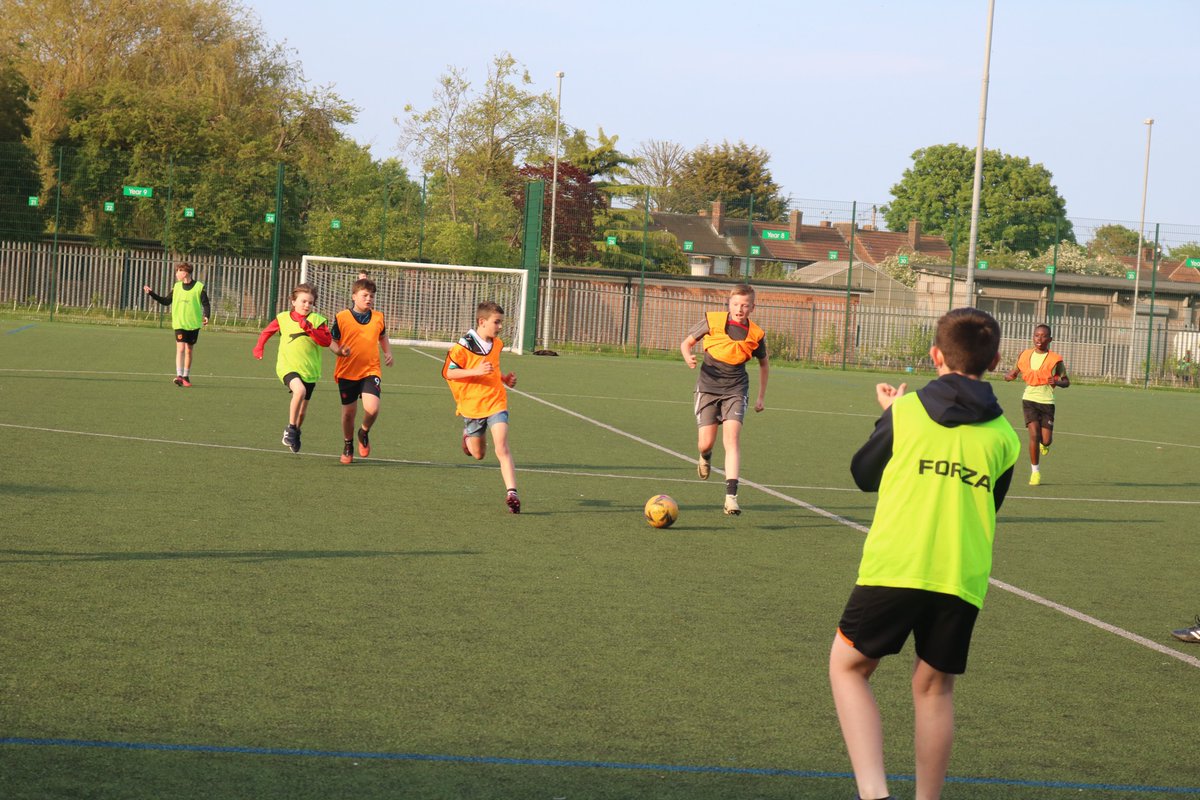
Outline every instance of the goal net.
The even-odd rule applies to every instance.
[[[522,269],[462,266],[304,255],[301,264],[300,279],[318,289],[318,308],[336,311],[350,306],[352,284],[364,270],[376,284],[375,309],[383,313],[390,343],[448,348],[475,324],[475,313],[478,302],[493,300],[504,309],[506,323],[502,337],[508,350],[521,354],[525,347],[525,327],[528,272]]]

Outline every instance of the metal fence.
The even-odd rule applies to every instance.
[[[563,269],[556,273],[551,287],[541,278],[539,318],[550,308],[547,345],[564,349],[623,352],[633,355],[675,353],[688,330],[703,318],[704,311],[724,308],[731,281],[651,274],[620,273]],[[837,367],[926,370],[937,314],[884,306],[864,306],[843,292],[803,286],[757,283],[758,301],[753,317],[766,331],[771,359]],[[159,249],[108,249],[82,244],[56,244],[45,242],[0,242],[0,307],[7,311],[87,318],[132,319],[162,318],[163,309],[143,295],[144,284],[162,293],[173,284],[173,261]],[[1200,355],[1200,328],[1157,318],[1150,330],[1143,319],[1136,329],[1113,320],[1064,317],[1055,320],[1054,349],[1063,354],[1072,376],[1094,380],[1125,381],[1132,362],[1134,383],[1196,387],[1194,368],[1183,357]],[[195,252],[187,257],[211,298],[214,325],[252,324],[268,319],[286,307],[289,287],[299,281],[299,259],[280,261],[276,307],[270,307],[272,259]],[[997,314],[1004,332],[1002,364],[1013,365],[1019,352],[1030,345],[1034,326],[1044,321],[1029,314]],[[331,299],[321,298],[324,308],[337,304]]]

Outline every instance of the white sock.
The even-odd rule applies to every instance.
[[[1037,474],[1040,470],[1040,465],[1032,465],[1032,472]]]

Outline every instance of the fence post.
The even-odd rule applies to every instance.
[[[426,186],[427,176],[423,174],[420,200],[418,250],[417,261],[422,263],[423,259],[423,243],[425,228],[426,204]],[[526,228],[528,232],[529,215],[528,217],[528,191],[527,189]],[[538,227],[540,236],[541,218],[541,213],[539,209],[538,216]],[[533,314],[536,318],[536,309]],[[540,251],[540,239],[539,241],[539,253]]]
[[[50,321],[53,321],[57,303],[58,244],[60,221],[62,180],[63,172],[63,153],[65,148],[60,145],[56,184],[55,220],[51,264],[50,299]]]
[[[647,186],[645,197],[641,267],[641,274],[638,301],[635,350],[635,357],[640,358],[640,353],[642,321],[645,293],[645,274],[647,262],[647,250],[648,230],[650,215],[650,191]]]
[[[171,215],[171,211],[173,196],[173,154],[169,156],[167,194],[164,225],[163,244],[164,261],[169,270],[171,260],[170,256],[171,250],[170,235]]]
[[[849,262],[847,274],[843,344],[842,357],[842,370],[846,370],[848,343],[849,345],[851,292],[856,224],[856,201],[852,201],[852,209],[849,248]]]
[[[1149,312],[1145,371],[1144,388],[1148,387],[1152,347],[1156,281],[1159,258],[1159,232],[1160,224],[1155,224],[1154,252],[1152,263],[1151,290]]]
[[[954,224],[952,236],[951,249],[952,253],[948,297],[949,304],[948,311],[954,309],[954,287],[957,255],[959,220],[960,210],[956,208],[955,213]]]
[[[526,312],[524,321],[524,334],[521,346],[526,349],[528,341],[533,341],[536,348],[540,271],[540,254],[545,181],[531,181],[526,184],[522,265],[528,274],[526,294]],[[421,196],[424,198],[424,177]]]
[[[1048,322],[1053,326],[1054,312],[1054,303],[1058,264],[1057,260],[1061,235],[1061,227],[1062,217],[1056,217],[1056,230],[1052,261],[1051,283],[1049,291],[1047,315]]]
[[[274,225],[268,313],[264,319],[274,317],[278,304],[280,247],[280,230],[282,226],[282,199],[285,167],[282,161],[277,164],[277,181],[275,201],[275,221]]]
[[[752,271],[753,224],[754,200],[754,196],[752,191],[749,198],[749,202],[747,226],[747,246],[745,264],[745,276],[748,281],[751,277]]]
[[[379,259],[386,260],[385,249],[387,222],[387,217],[389,205],[390,185],[390,175],[385,177],[382,201],[381,218],[380,252]],[[381,161],[381,169],[385,168]]]

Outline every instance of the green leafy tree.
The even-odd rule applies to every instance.
[[[1088,249],[1094,256],[1103,257],[1136,257],[1138,248],[1139,232],[1118,224],[1106,224],[1096,229],[1091,240],[1088,244]]]
[[[502,53],[494,58],[482,89],[474,96],[462,70],[451,67],[439,80],[432,107],[420,112],[408,105],[400,144],[416,156],[426,173],[437,178],[439,190],[433,209],[444,210],[453,223],[466,223],[484,251],[513,246],[515,213],[507,191],[518,180],[516,163],[541,161],[549,151],[555,123],[555,102],[549,92],[537,93],[531,90],[532,79],[510,54]]]
[[[684,160],[672,188],[679,194],[674,204],[686,213],[694,213],[707,208],[713,200],[723,199],[727,213],[733,216],[748,215],[752,201],[755,219],[782,219],[788,204],[773,179],[768,166],[770,156],[764,149],[739,142],[735,145],[726,141],[716,146],[705,144],[691,151]]]
[[[599,187],[607,186],[618,180],[629,178],[629,168],[634,164],[634,158],[623,153],[617,148],[618,135],[607,136],[602,128],[599,128],[594,148],[584,129],[577,129],[563,143],[564,156],[566,160],[593,178],[593,184]]]
[[[1189,242],[1169,248],[1169,253],[1171,258],[1178,260],[1193,258],[1200,258],[1200,242]]]
[[[986,150],[984,155],[979,218],[979,244],[984,252],[1040,252],[1053,245],[1059,220],[1058,236],[1068,241],[1074,241],[1073,226],[1065,218],[1065,202],[1051,181],[1052,175],[1043,165],[1033,164],[1026,158],[1008,155],[996,150]],[[912,153],[913,164],[891,189],[894,200],[881,209],[890,230],[906,230],[912,218],[920,221],[926,233],[950,239],[956,212],[968,219],[972,203],[975,155],[973,149],[949,143],[921,149]]]
[[[326,151],[342,138],[337,126],[353,121],[355,110],[327,88],[310,88],[287,50],[266,40],[259,26],[233,0],[181,0],[172,4],[138,0],[115,4],[86,0],[9,0],[0,21],[0,45],[9,51],[31,91],[28,140],[41,165],[43,190],[54,185],[62,159],[63,229],[94,235],[102,241],[125,237],[162,239],[172,248],[224,247],[246,252],[270,246],[273,230],[263,214],[274,209],[277,164],[283,163],[288,170],[282,227],[284,248],[299,249],[299,217],[304,189],[303,162],[316,169],[322,161],[314,155]],[[117,210],[109,215],[101,209],[123,183],[156,187],[155,197],[127,203],[117,198]],[[196,207],[196,217],[187,224],[180,222],[182,206]]]

